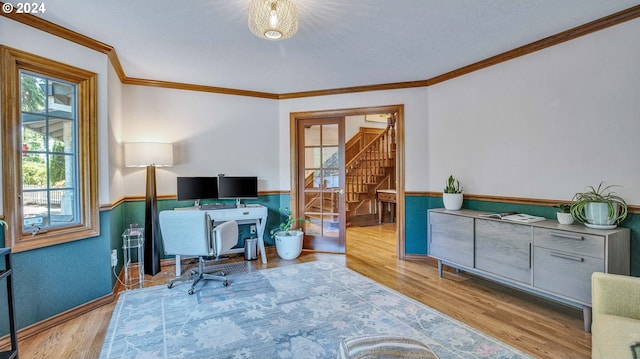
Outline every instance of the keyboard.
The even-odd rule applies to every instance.
[[[200,209],[203,210],[209,210],[228,209],[237,208],[235,204],[227,204],[214,203],[210,204],[204,204],[200,205]]]

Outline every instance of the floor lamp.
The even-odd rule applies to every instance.
[[[172,144],[164,143],[146,143],[126,143],[124,148],[125,156],[125,166],[130,167],[146,167],[146,183],[144,241],[144,273],[153,276],[161,271],[160,259],[161,255],[158,237],[159,228],[158,223],[157,197],[156,190],[156,178],[155,167],[168,167],[173,165],[173,148]]]

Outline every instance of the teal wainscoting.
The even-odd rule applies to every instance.
[[[13,253],[12,257],[14,293],[17,327],[20,329],[112,293],[112,282],[110,276],[109,238],[111,230],[110,212],[105,211],[100,213],[100,232],[99,236],[17,253]],[[3,282],[0,289],[0,336],[8,334],[8,320],[6,310],[6,288]],[[1,239],[4,244],[4,232]]]
[[[442,198],[438,196],[408,196],[405,198],[406,228],[406,254],[427,254],[427,245],[426,210],[433,208],[443,208]],[[551,219],[556,219],[556,209],[549,206],[532,205],[497,202],[474,200],[464,200],[462,208],[492,212],[505,212],[512,211],[541,216]],[[631,275],[640,277],[640,214],[629,214],[627,218],[619,226],[631,229],[631,249],[630,253],[631,267]]]

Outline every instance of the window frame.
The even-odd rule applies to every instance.
[[[0,102],[2,121],[2,180],[4,216],[9,225],[5,233],[5,247],[11,247],[14,253],[92,237],[99,235],[98,171],[97,164],[98,155],[97,138],[97,74],[49,59],[4,46],[0,46],[0,85],[1,91]],[[22,137],[20,121],[20,82],[19,69],[77,84],[78,187],[79,223],[75,225],[48,229],[36,235],[23,233],[22,204],[17,194],[21,193],[22,173],[21,148]]]

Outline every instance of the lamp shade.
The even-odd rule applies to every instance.
[[[124,147],[125,157],[125,166],[130,167],[145,167],[151,165],[161,167],[169,167],[173,165],[173,144],[167,143],[139,142],[141,143],[125,143]]]
[[[252,0],[249,6],[248,19],[248,25],[252,33],[261,38],[271,40],[283,40],[291,37],[298,31],[298,15],[296,6],[293,0]]]

